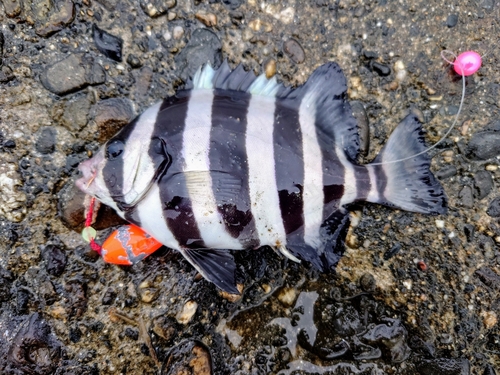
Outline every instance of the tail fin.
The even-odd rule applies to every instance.
[[[414,116],[409,115],[401,122],[391,135],[387,143],[374,161],[368,168],[374,170],[377,181],[378,198],[374,202],[409,211],[430,214],[444,214],[447,209],[447,199],[443,189],[430,170],[430,159],[427,154],[423,153],[426,149],[421,125]],[[420,153],[422,154],[412,157]]]

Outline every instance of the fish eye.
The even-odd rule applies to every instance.
[[[123,154],[124,148],[124,143],[119,140],[115,140],[107,144],[106,149],[105,156],[107,160],[113,160],[117,158]]]

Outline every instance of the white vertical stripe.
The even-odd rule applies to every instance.
[[[299,119],[302,136],[302,145],[304,165],[303,209],[304,219],[304,239],[305,243],[316,248],[320,245],[320,239],[319,232],[323,219],[324,194],[323,189],[323,181],[322,152],[317,138],[315,122],[315,110],[314,101],[309,97],[314,95],[307,92],[301,103],[299,110]]]
[[[368,165],[364,166],[367,168],[369,175],[370,185],[370,189],[366,200],[370,202],[374,202],[375,203],[379,202],[380,199],[377,186],[375,166]]]
[[[160,191],[157,183],[153,185],[145,197],[137,206],[136,210],[142,229],[164,245],[172,249],[180,250],[179,244],[170,230],[166,222],[163,212],[163,206],[160,196]]]
[[[273,129],[274,125],[275,97],[253,96],[250,101],[247,115],[246,148],[249,171],[249,188],[251,204],[251,209],[255,222],[257,232],[261,245],[268,245],[276,247],[286,244],[286,235],[280,209],[275,170]]]
[[[340,201],[340,207],[346,204],[354,202],[357,197],[357,193],[356,178],[353,164],[346,158],[344,150],[340,147],[336,146],[336,154],[339,160],[344,168],[344,193]]]
[[[184,161],[184,173],[194,216],[203,241],[207,247],[217,249],[242,249],[241,243],[227,232],[222,217],[218,211],[212,187],[209,156],[210,144],[211,120],[213,97],[213,90],[197,89],[191,92],[185,122],[185,128],[183,134],[183,149],[182,154]]]
[[[126,142],[123,157],[123,187],[122,194],[126,203],[131,203],[140,196],[148,188],[155,173],[155,167],[153,162],[149,155],[148,150],[155,125],[156,119],[162,102],[157,103],[141,114],[136,123]]]

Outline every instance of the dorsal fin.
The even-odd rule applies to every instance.
[[[258,77],[251,71],[246,72],[241,64],[231,71],[226,59],[216,71],[208,63],[198,69],[192,80],[187,82],[185,89],[218,89],[239,91],[248,92],[253,95],[270,96],[281,96],[286,95],[292,90],[279,83],[278,83],[275,77],[267,79],[264,73]]]
[[[200,68],[191,81],[187,83],[186,89],[217,89],[241,91],[255,95],[276,97],[296,101],[297,105],[306,104],[308,108],[314,108],[316,119],[315,124],[332,144],[344,150],[350,159],[356,161],[359,151],[359,139],[356,120],[352,115],[352,111],[347,99],[347,86],[345,77],[339,66],[333,62],[326,63],[315,70],[305,84],[294,89],[277,82],[275,77],[269,79],[263,74],[257,77],[252,71],[246,72],[241,64],[235,69],[231,71],[226,59],[216,71],[208,64]]]
[[[357,127],[357,122],[353,116],[350,104],[347,100],[347,86],[345,77],[340,67],[335,62],[330,62],[321,66],[314,71],[305,84],[290,92],[287,97],[291,99],[295,98],[309,107],[315,109],[316,126],[328,137],[333,140],[335,146],[340,147],[349,156],[352,161],[356,161],[359,151],[359,137]]]

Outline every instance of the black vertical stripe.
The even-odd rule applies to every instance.
[[[183,135],[189,100],[189,91],[179,91],[176,96],[165,99],[160,108],[156,121],[151,143],[148,152],[154,163],[157,170],[161,171],[157,177],[161,201],[163,205],[163,210],[167,225],[180,245],[189,248],[201,248],[205,247],[194,216],[183,170],[182,150],[183,144]]]
[[[233,237],[239,239],[245,249],[259,246],[259,241],[255,226],[255,222],[251,210],[251,205],[249,189],[249,171],[247,153],[253,151],[246,148],[247,113],[251,97],[250,93],[217,89],[214,92],[214,100],[212,106],[212,124],[210,140],[209,158],[213,191],[218,210],[222,217],[227,232]]]
[[[297,106],[297,100],[277,98],[275,108],[273,130],[275,169],[275,173],[276,183],[278,191],[281,214],[286,234],[289,234],[299,231],[303,234],[304,228],[303,203],[304,169],[304,165],[301,128],[300,129],[299,110],[300,106]]]
[[[127,213],[130,209],[126,204],[124,200],[123,189],[124,175],[124,165],[123,152],[118,157],[107,159],[106,163],[103,169],[102,173],[104,177],[104,181],[108,190],[110,195],[116,203],[119,209],[127,215]],[[125,148],[126,143],[139,120],[142,116],[138,116],[131,122],[124,127],[104,145],[105,151],[111,145],[117,146],[115,145],[122,144]]]

